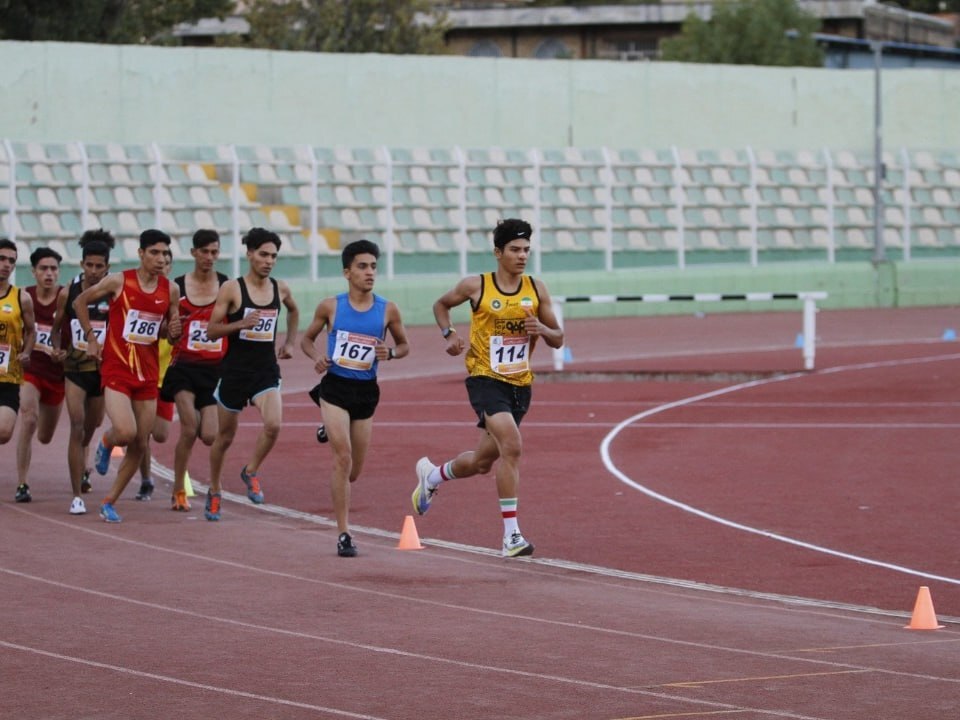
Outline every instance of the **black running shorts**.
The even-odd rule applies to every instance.
[[[363,420],[372,417],[379,402],[380,392],[376,379],[370,380],[358,380],[343,378],[328,371],[322,378],[320,383],[309,392],[310,397],[319,405],[321,399],[330,404],[342,408],[348,412],[351,421],[356,420]]]
[[[167,402],[175,402],[176,395],[182,391],[188,391],[194,395],[194,407],[198,410],[216,403],[214,393],[219,379],[217,366],[212,364],[193,364],[186,363],[170,365],[166,372],[160,394],[161,399]]]
[[[528,410],[532,397],[532,386],[518,386],[485,376],[470,376],[465,381],[470,402],[478,417],[477,427],[485,428],[485,415],[492,415],[503,412],[510,412],[518,426]]]
[[[0,385],[0,406],[11,408],[15,413],[19,413],[20,401],[20,385],[16,383],[1,382]]]
[[[102,397],[103,393],[100,371],[83,371],[79,372],[65,371],[64,374],[65,379],[69,381],[84,391],[88,398]]]
[[[222,376],[214,392],[214,397],[221,406],[232,412],[239,412],[249,403],[262,393],[275,389],[279,390],[281,381],[279,366],[272,364],[252,373],[240,374],[234,373]]]

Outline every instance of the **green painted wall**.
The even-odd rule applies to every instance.
[[[0,138],[60,142],[296,144],[308,143],[321,146],[468,147],[669,147],[709,148],[746,147],[785,149],[829,147],[868,151],[872,148],[873,71],[580,61],[296,53],[255,50],[0,42]],[[883,71],[885,142],[889,148],[955,148],[960,146],[960,73],[950,70],[891,69]]]

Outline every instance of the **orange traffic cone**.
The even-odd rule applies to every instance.
[[[424,545],[421,545],[413,517],[410,514],[405,517],[397,549],[406,550],[415,550],[424,549]]]
[[[120,446],[114,446],[111,451],[111,458],[123,458],[125,453],[124,447]]]
[[[921,586],[918,593],[910,623],[904,628],[918,630],[931,630],[940,629],[945,626],[939,625],[935,614],[929,589],[927,586]]]

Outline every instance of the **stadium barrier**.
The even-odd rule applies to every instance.
[[[805,370],[813,370],[815,365],[816,315],[816,300],[826,300],[829,294],[825,291],[778,292],[719,293],[614,295],[592,295],[558,296],[553,298],[555,305],[555,314],[561,327],[563,327],[563,308],[566,303],[605,303],[628,302],[660,303],[669,302],[714,302],[737,301],[742,302],[794,300],[803,301],[802,340],[802,354]],[[555,371],[562,371],[564,367],[564,347],[553,349],[553,366]]]

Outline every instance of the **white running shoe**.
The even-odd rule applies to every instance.
[[[505,557],[514,557],[529,556],[533,554],[534,550],[534,545],[525,540],[520,532],[515,532],[508,536],[505,536],[503,540],[502,555]]]
[[[84,501],[79,497],[74,497],[72,501],[70,506],[69,513],[73,515],[81,515],[86,513],[86,509]]]
[[[437,467],[426,457],[421,457],[416,464],[416,473],[418,477],[418,484],[412,494],[412,502],[414,510],[420,515],[426,513],[438,488],[430,488],[427,484],[427,480],[430,475]]]

